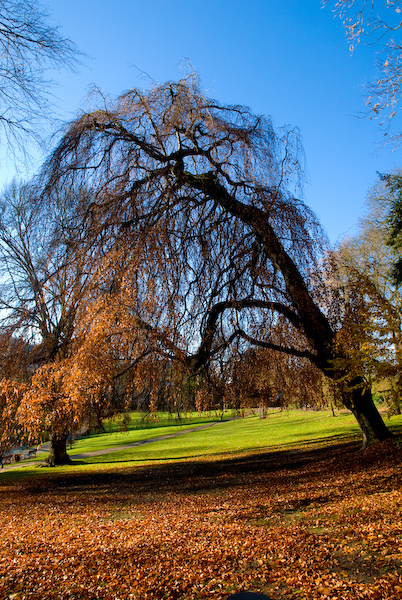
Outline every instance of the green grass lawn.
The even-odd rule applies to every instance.
[[[168,415],[159,414],[157,420],[149,421],[143,420],[141,415],[134,414],[126,432],[119,432],[116,423],[111,424],[115,431],[81,438],[74,442],[68,453],[72,456],[132,444],[141,444],[129,448],[77,460],[75,466],[78,470],[107,469],[146,464],[207,459],[213,460],[222,457],[256,453],[268,450],[272,451],[312,446],[316,447],[351,441],[359,441],[360,435],[357,422],[351,413],[340,412],[334,417],[330,411],[270,410],[266,419],[259,419],[257,415],[221,422],[215,414],[198,415],[194,413],[178,421]],[[396,416],[385,422],[395,433],[402,433],[402,416]],[[19,473],[37,471],[34,465],[28,462],[14,473],[17,478]],[[191,432],[185,432],[191,428],[211,423],[210,427]],[[181,433],[183,434],[147,443],[147,441],[164,436]],[[71,469],[71,467],[57,467],[51,471],[59,470]],[[232,414],[226,413],[223,418],[229,418]]]
[[[117,420],[111,420],[105,423],[105,433],[95,434],[83,437],[73,442],[71,453],[79,454],[96,451],[107,448],[140,442],[146,440],[172,434],[199,426],[220,421],[220,417],[217,413],[211,412],[201,414],[197,413],[188,413],[184,414],[179,418],[167,413],[158,413],[154,416],[150,417],[141,413],[134,412],[130,414],[130,420],[127,425],[127,430],[122,430],[122,424]],[[233,417],[232,411],[226,411],[223,415],[223,419],[229,419]]]
[[[149,463],[155,461],[172,461],[219,457],[223,455],[247,454],[268,450],[277,450],[302,447],[308,445],[327,445],[344,441],[359,440],[360,436],[359,428],[352,414],[341,413],[333,418],[331,411],[271,411],[266,419],[260,419],[256,416],[250,416],[243,419],[215,424],[209,428],[171,438],[137,446],[127,450],[120,450],[109,454],[83,459],[86,464],[134,461],[138,463]],[[175,430],[170,427],[162,431],[155,428],[150,432],[138,431],[136,436],[129,436],[134,441],[143,441]],[[71,454],[84,452],[86,440],[80,440],[74,445]],[[402,428],[402,416],[393,417],[389,424],[398,431]]]

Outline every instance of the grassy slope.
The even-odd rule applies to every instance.
[[[352,415],[342,414],[335,418],[327,411],[314,412],[296,411],[272,411],[266,419],[260,420],[256,415],[235,421],[219,422],[209,428],[149,444],[138,446],[128,450],[123,450],[103,456],[93,457],[84,460],[89,463],[97,462],[128,461],[169,461],[173,460],[220,456],[224,454],[250,453],[269,448],[276,449],[300,446],[314,442],[329,443],[336,440],[343,440],[357,439],[359,435],[358,427]],[[108,447],[113,445],[129,443],[153,438],[178,431],[178,427],[166,427],[147,430],[132,431],[127,434],[113,434],[114,444],[105,438]],[[101,439],[95,440],[93,444],[82,438],[74,446],[70,454],[81,454],[103,444]],[[183,424],[179,429],[184,430],[192,426]]]
[[[123,460],[152,461],[187,459],[225,454],[248,453],[268,449],[277,449],[302,446],[310,443],[327,444],[339,441],[348,441],[359,438],[359,428],[352,414],[341,413],[334,417],[330,411],[309,411],[293,410],[291,411],[271,411],[266,419],[262,420],[255,416],[233,421],[220,422],[212,418],[190,418],[175,425],[154,422],[151,428],[138,429],[134,428],[124,434],[118,432],[85,438],[74,443],[71,454],[81,454],[95,450],[134,443],[184,431],[203,424],[214,423],[212,427],[160,441],[135,447],[103,456],[87,458],[86,462],[107,462]],[[387,423],[396,430],[402,429],[402,416],[397,416]]]
[[[129,444],[150,440],[167,435],[183,432],[194,427],[212,423],[211,427],[165,439],[98,456],[93,456],[79,460],[76,468],[80,470],[103,468],[125,468],[125,466],[169,462],[181,460],[213,460],[225,456],[233,456],[264,451],[268,449],[277,450],[296,448],[313,445],[318,446],[359,440],[359,429],[352,414],[341,412],[334,418],[330,411],[305,411],[297,410],[285,411],[271,410],[267,418],[262,420],[255,416],[221,422],[213,414],[200,416],[195,414],[176,422],[165,415],[159,415],[159,420],[145,422],[135,415],[127,432],[119,432],[115,423],[113,432],[82,438],[76,441],[69,452],[73,456]],[[17,478],[29,473],[38,472],[28,461],[22,469],[2,476]],[[386,423],[396,431],[402,431],[402,416],[392,418]],[[54,471],[64,472],[66,467],[57,467]],[[227,413],[225,419],[231,416]]]

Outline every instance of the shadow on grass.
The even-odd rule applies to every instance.
[[[187,422],[187,426],[179,430],[176,429],[168,434],[163,434],[163,432],[155,437],[129,441],[124,439],[114,440],[109,439],[106,446],[98,436],[88,436],[84,438],[84,445],[96,439],[98,442],[98,449],[88,450],[87,452],[77,449],[76,445],[69,447],[69,454],[74,451],[79,451],[78,457],[86,455],[98,455],[124,451],[134,447],[156,442],[207,429],[215,425],[228,422],[235,419],[230,419],[212,420],[208,422],[204,422],[191,425]],[[125,432],[129,437],[133,430],[132,430]],[[109,434],[97,434],[101,436]]]
[[[95,460],[91,460],[90,453],[81,455],[77,455],[77,460],[72,453],[71,457],[75,464],[100,465],[111,465],[117,463],[133,463],[166,462],[197,459],[208,456],[215,460],[215,457],[219,457],[223,455],[230,457],[236,457],[240,454],[238,450],[226,450],[211,452],[206,450],[205,446],[192,446],[193,453],[185,456],[179,456],[175,454],[161,456],[152,456],[152,449],[148,449],[146,455],[141,455],[137,458],[135,454],[135,449],[150,442],[160,441],[158,440],[147,440],[142,443],[134,443],[130,449],[129,445],[124,449],[117,449],[112,453],[110,448],[103,454],[97,454]],[[302,442],[298,442],[298,450],[318,445],[325,446],[332,446],[338,443],[344,444],[355,440],[352,435],[340,433],[318,438],[312,434],[311,439]],[[241,453],[246,455],[257,454],[265,451],[259,445],[246,448],[242,447]],[[295,449],[295,442],[290,440],[288,443],[281,442],[280,447],[286,451]],[[273,445],[266,451],[278,453],[280,451]],[[133,457],[127,458],[131,450]],[[357,434],[356,440],[360,439]],[[82,463],[78,461],[84,459]]]
[[[182,460],[188,457],[181,457],[182,462],[135,466],[112,470],[115,463],[99,465],[100,470],[78,471],[66,469],[61,472],[46,470],[46,476],[15,477],[6,484],[12,494],[14,484],[16,494],[40,494],[56,490],[63,495],[80,493],[105,496],[105,500],[117,490],[122,494],[128,496],[134,501],[147,497],[158,498],[173,492],[178,494],[217,492],[247,485],[251,478],[266,485],[271,480],[277,486],[284,477],[288,483],[302,481],[307,482],[316,480],[318,472],[320,477],[349,476],[360,473],[364,469],[373,469],[377,474],[382,459],[392,463],[401,461],[402,452],[391,442],[375,445],[364,452],[359,451],[360,445],[352,442],[319,448],[311,448],[284,450],[213,460]],[[384,482],[387,487],[398,485],[395,481],[384,476]],[[373,480],[374,492],[378,483]],[[78,461],[74,464],[85,464]]]

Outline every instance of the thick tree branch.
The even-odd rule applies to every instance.
[[[273,350],[282,353],[302,358],[306,358],[315,363],[317,358],[314,354],[309,351],[305,350],[299,350],[295,348],[280,345],[270,342],[259,340],[249,335],[241,329],[237,329],[237,335],[243,339],[247,341],[253,345],[259,347]]]
[[[297,315],[288,307],[280,303],[276,302],[254,299],[243,299],[241,300],[230,300],[217,303],[209,310],[208,315],[202,336],[202,340],[198,350],[195,354],[190,357],[191,364],[193,365],[194,370],[197,370],[206,364],[212,355],[217,353],[212,348],[213,340],[215,335],[218,320],[225,310],[233,310],[240,311],[247,308],[257,308],[267,310],[274,311],[286,317],[296,328],[300,329],[302,325]],[[235,334],[230,337],[231,341],[238,335]]]
[[[184,182],[201,191],[231,213],[249,225],[258,235],[267,256],[282,274],[286,287],[306,336],[322,357],[322,364],[325,365],[331,354],[331,346],[334,334],[327,319],[312,299],[304,280],[295,263],[284,248],[269,221],[268,215],[258,207],[247,205],[237,200],[220,182],[212,171],[201,175],[184,172],[182,176]]]

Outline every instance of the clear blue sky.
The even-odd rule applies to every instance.
[[[306,154],[305,200],[318,216],[333,243],[347,232],[351,233],[363,211],[365,195],[376,179],[376,171],[385,172],[402,165],[402,150],[379,149],[384,139],[377,122],[359,116],[364,110],[363,86],[375,72],[373,48],[361,47],[351,57],[341,21],[333,16],[331,3],[322,9],[320,0],[168,0],[68,0],[48,0],[47,5],[65,36],[70,37],[87,56],[78,74],[57,74],[60,85],[56,91],[63,118],[70,119],[84,106],[87,92],[93,82],[112,97],[132,87],[148,88],[151,79],[161,82],[182,77],[180,62],[187,57],[200,76],[203,88],[211,96],[222,102],[248,105],[255,113],[271,115],[275,126],[290,124],[300,129]]]

